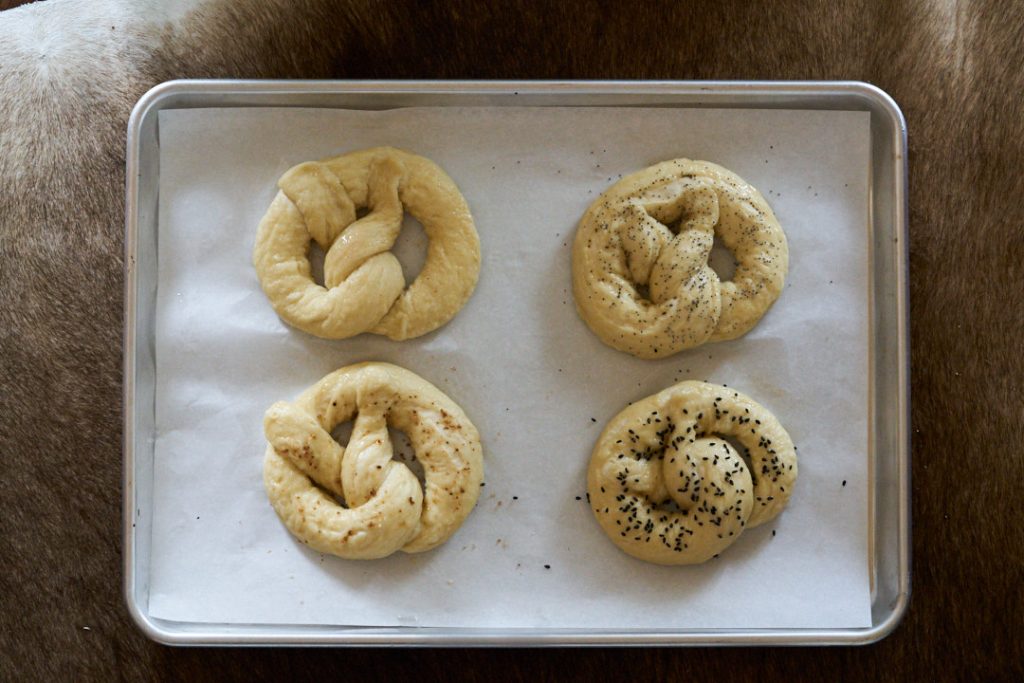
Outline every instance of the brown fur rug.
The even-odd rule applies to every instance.
[[[50,0],[0,13],[0,644],[0,680],[241,679],[347,675],[350,680],[628,678],[648,680],[729,678],[1021,680],[1024,649],[1015,630],[1024,624],[1024,535],[1021,530],[1024,471],[1024,348],[1024,4],[1010,0],[805,3],[794,0],[772,3],[491,3],[463,0],[438,3],[212,0],[193,10],[156,10],[157,2]],[[221,651],[172,649],[150,643],[135,629],[122,604],[120,559],[122,254],[125,126],[133,102],[153,84],[173,77],[442,78],[861,79],[891,92],[908,117],[910,139],[914,567],[912,607],[893,636],[869,648],[763,650],[429,651]]]

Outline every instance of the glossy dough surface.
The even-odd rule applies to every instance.
[[[603,531],[623,551],[642,560],[665,565],[702,563],[722,552],[745,530],[771,520],[783,510],[793,490],[798,470],[795,448],[787,432],[770,412],[746,396],[727,387],[687,380],[629,406],[609,422],[594,448],[588,470],[588,493],[591,507]],[[738,453],[722,436],[736,441],[749,453],[750,469]]]
[[[335,370],[292,402],[276,402],[265,414],[264,429],[269,443],[264,460],[264,484],[272,506],[292,534],[317,551],[351,559],[372,559],[387,556],[398,550],[411,553],[429,550],[445,542],[460,526],[476,504],[483,475],[482,449],[478,432],[460,407],[429,382],[402,368],[384,363],[364,363]],[[393,460],[388,426],[401,430],[408,438],[425,473],[425,490],[407,465]],[[342,448],[331,436],[331,429],[354,418],[354,425],[348,444]],[[344,498],[346,506],[339,504],[333,496]]]
[[[608,345],[642,358],[663,357],[707,342],[738,338],[754,326],[780,294],[788,268],[788,246],[780,224],[760,193],[732,172],[709,162],[679,159],[663,162],[629,175],[612,186],[590,206],[578,225],[573,248],[573,287],[577,310],[586,323]],[[715,237],[720,238],[736,259],[737,266],[731,281],[722,281],[707,263]],[[668,226],[678,224],[676,234]]]
[[[467,203],[450,177],[431,160],[393,148],[380,146],[319,161],[299,164],[285,173],[278,182],[279,190],[260,224],[252,258],[263,289],[278,315],[290,325],[316,336],[339,339],[370,331],[399,341],[423,335],[445,324],[463,307],[475,288],[480,268],[479,240]],[[390,250],[400,232],[405,210],[421,223],[429,240],[425,265],[407,289],[400,263]],[[308,256],[311,239],[325,251],[323,287],[314,281]],[[362,218],[356,218],[359,210],[368,211]]]

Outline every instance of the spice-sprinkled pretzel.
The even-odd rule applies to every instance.
[[[479,239],[466,202],[451,178],[429,159],[392,148],[381,147],[358,151],[317,162],[304,162],[287,171],[278,182],[279,191],[259,225],[253,258],[262,287],[279,316],[293,326],[319,337],[339,339],[370,331],[399,341],[422,335],[446,323],[460,310],[475,289],[480,267]],[[420,221],[429,240],[426,262],[416,279],[406,288],[401,265],[390,251],[401,229],[403,208]],[[307,253],[312,239],[325,251],[324,274],[325,288],[314,282]],[[368,209],[367,215],[357,219],[359,209]]]
[[[264,430],[269,443],[264,460],[264,482],[271,504],[288,529],[312,549],[350,559],[375,559],[400,550],[411,553],[429,550],[446,541],[460,526],[477,502],[483,474],[482,451],[478,432],[461,408],[434,386],[407,370],[385,363],[361,363],[331,373],[290,403],[278,402],[265,413]],[[393,460],[388,426],[405,432],[425,473],[425,490],[407,465]],[[329,434],[336,425],[355,419],[349,443],[343,448]],[[339,504],[332,495],[344,498],[346,506]]]
[[[589,502],[602,529],[621,550],[637,558],[659,564],[693,564],[706,561],[732,544],[743,530],[771,520],[783,510],[793,490],[797,474],[796,450],[787,432],[770,412],[746,396],[727,387],[687,380],[629,406],[608,422],[593,451],[588,470]],[[750,468],[724,437],[730,437],[743,446],[750,460]]]
[[[787,240],[769,205],[758,191],[728,170],[708,162],[677,159],[660,163],[623,178],[594,201],[578,224],[573,251],[573,288],[577,308],[584,321],[608,345],[642,358],[664,357],[709,341],[730,340],[749,332],[780,294],[788,267]],[[732,280],[723,282],[707,263],[716,235],[730,249],[738,263]],[[676,234],[667,226],[678,223]]]

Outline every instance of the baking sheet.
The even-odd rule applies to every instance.
[[[156,425],[149,613],[154,617],[193,622],[489,627],[689,628],[860,627],[871,625],[867,554],[868,262],[869,116],[867,112],[518,108],[407,109],[378,112],[288,109],[171,110],[161,112]],[[452,322],[431,335],[403,343],[367,336],[335,342],[311,338],[280,323],[263,296],[249,260],[256,224],[275,193],[275,179],[296,162],[377,144],[394,144],[437,160],[459,184],[475,215],[484,253],[480,283],[472,300]],[[275,400],[292,397],[332,369],[361,360],[393,361],[431,380],[462,405],[483,434],[487,483],[476,510],[448,544],[430,553],[358,564],[320,555],[295,542],[275,517],[261,488],[262,412]],[[780,301],[748,336],[652,363],[604,348],[576,316],[571,298],[569,247],[575,223],[588,204],[619,175],[663,159],[683,155],[721,162],[761,189],[779,216],[791,244],[791,273]],[[746,532],[722,557],[698,568],[656,568],[623,555],[603,536],[583,501],[588,453],[603,424],[626,404],[686,377],[726,383],[748,393],[775,412],[800,448],[801,475],[788,509],[773,523]],[[422,249],[422,233],[410,228],[400,240],[399,258],[410,265]]]

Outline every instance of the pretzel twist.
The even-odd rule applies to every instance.
[[[623,178],[600,196],[586,211],[578,226],[573,249],[573,285],[576,307],[584,321],[606,344],[642,358],[662,357],[711,341],[732,339],[749,332],[780,294],[788,267],[788,248],[785,236],[770,207],[758,191],[730,171],[709,162],[676,159],[658,164]],[[731,250],[738,264],[732,280],[723,282],[707,262],[716,236]],[[675,235],[667,226],[679,223]]]
[[[278,315],[291,325],[316,336],[339,339],[370,331],[399,341],[422,335],[446,323],[463,307],[475,288],[480,266],[479,239],[466,201],[446,173],[427,158],[382,146],[318,161],[301,163],[287,171],[278,182],[279,191],[259,225],[253,259],[263,289]],[[404,209],[420,221],[429,240],[426,263],[407,289],[400,263],[390,251],[401,230]],[[312,239],[325,251],[323,287],[314,282],[307,252]],[[357,211],[368,208],[368,213],[357,220]]]
[[[588,491],[591,507],[602,529],[619,548],[634,557],[660,564],[692,564],[706,561],[731,545],[746,528],[754,527],[773,519],[782,511],[792,493],[798,473],[796,451],[787,432],[770,412],[743,394],[726,387],[687,380],[629,406],[610,421],[594,447],[588,470]],[[741,443],[750,462],[750,467],[724,436]]]
[[[331,373],[290,403],[276,402],[265,414],[264,429],[269,444],[264,459],[264,483],[272,506],[289,531],[315,550],[350,559],[372,559],[387,556],[398,550],[411,553],[429,550],[446,541],[460,526],[476,504],[483,475],[482,451],[478,432],[461,408],[434,386],[407,370],[385,363],[361,363]],[[425,473],[425,490],[407,465],[393,460],[388,426],[405,432]],[[336,425],[355,419],[348,445],[340,446],[329,434]],[[331,495],[344,498],[344,507]]]

